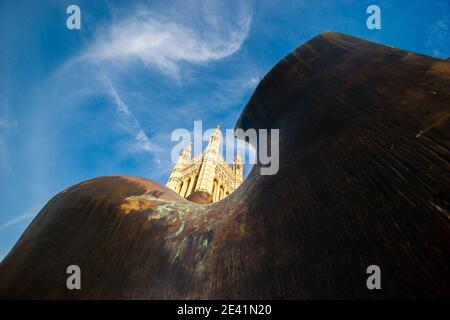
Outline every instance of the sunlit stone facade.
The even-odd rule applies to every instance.
[[[192,159],[192,146],[190,145],[183,150],[170,176],[166,185],[173,190],[185,198],[194,192],[199,191],[203,191],[209,193],[212,197],[213,202],[220,200],[232,193],[243,181],[243,166],[241,157],[237,154],[231,167],[225,162],[223,157],[219,152],[219,147],[222,135],[219,125],[211,135],[207,147],[203,153]]]

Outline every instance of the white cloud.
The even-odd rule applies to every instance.
[[[34,216],[33,214],[23,214],[25,215],[21,215],[16,218],[13,219],[1,225],[0,226],[0,231],[5,229],[26,219],[28,219]]]
[[[257,76],[255,76],[243,82],[243,87],[247,89],[254,89],[260,81],[260,78]]]
[[[442,52],[447,48],[449,43],[450,33],[450,19],[448,13],[448,9],[446,5],[440,4],[439,9],[441,13],[441,16],[430,28],[427,40],[426,45],[432,52],[433,55],[442,58],[448,58],[449,54],[448,52]]]
[[[183,3],[169,12],[156,14],[148,9],[139,9],[131,16],[113,24],[107,29],[100,33],[95,45],[89,50],[87,56],[99,60],[139,60],[149,67],[156,68],[165,74],[174,77],[179,77],[180,65],[184,62],[195,64],[200,64],[222,59],[231,55],[239,50],[248,35],[251,19],[251,14],[246,4],[242,3],[231,9],[222,3],[213,1],[194,3]],[[176,13],[180,11],[187,12],[181,19]]]
[[[119,73],[123,73],[123,67],[127,68],[128,64],[138,61],[150,68],[155,69],[172,78],[179,78],[183,67],[187,64],[204,64],[226,58],[239,50],[247,37],[249,31],[252,15],[246,2],[232,3],[220,1],[192,1],[188,0],[157,8],[149,9],[148,7],[135,9],[132,14],[112,22],[107,27],[98,29],[97,35],[82,57],[75,60],[80,63],[87,62],[96,64],[99,68],[101,81],[105,84],[108,93],[116,105],[121,121],[121,126],[133,136],[136,143],[130,148],[153,153],[156,162],[161,160],[154,154],[164,152],[158,145],[149,139],[136,117],[122,99],[104,70],[113,73],[116,67],[120,68]],[[252,79],[242,85],[247,89],[255,85]]]
[[[25,220],[31,220],[30,218],[34,217],[36,215],[32,213],[25,213],[21,215],[4,223],[0,225],[0,231],[12,226]]]

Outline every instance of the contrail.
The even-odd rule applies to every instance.
[[[128,125],[131,130],[134,137],[139,143],[141,148],[146,151],[150,152],[161,151],[159,147],[150,141],[136,118],[121,98],[109,79],[103,71],[103,70],[96,60],[95,62],[103,78],[109,93],[113,98],[119,112],[122,116],[124,122]]]

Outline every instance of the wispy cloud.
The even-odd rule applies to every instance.
[[[441,14],[440,18],[431,26],[427,39],[426,46],[431,50],[433,55],[442,58],[448,58],[450,54],[447,52],[443,52],[443,49],[448,47],[450,39],[450,22],[449,11],[448,7],[444,4],[440,4],[439,7]]]
[[[148,152],[159,152],[163,150],[156,145],[157,144],[152,143],[142,128],[139,122],[121,98],[109,79],[106,75],[98,63],[97,65],[98,69],[103,79],[108,92],[114,101],[117,107],[117,109],[120,115],[121,121],[125,124],[125,128],[133,135],[138,144],[138,149]]]
[[[155,163],[160,164],[164,148],[160,147],[153,137],[149,138],[140,122],[131,109],[138,110],[131,99],[130,109],[117,91],[115,84],[119,87],[123,87],[123,75],[138,71],[133,66],[137,63],[159,72],[171,79],[178,79],[186,76],[189,65],[203,65],[229,57],[240,49],[248,35],[252,18],[250,7],[246,1],[231,4],[223,1],[196,1],[188,0],[173,3],[162,8],[144,7],[131,9],[127,16],[113,20],[107,27],[98,29],[95,37],[82,56],[76,58],[73,67],[80,63],[93,63],[98,66],[100,81],[104,83],[108,94],[116,106],[120,117],[121,127],[131,134],[136,142],[136,149],[153,154]],[[244,93],[256,85],[257,77],[249,80],[229,81],[228,87],[222,80],[220,86],[225,93],[209,92],[210,98],[219,111],[221,104],[229,105],[230,101],[223,103],[219,98],[226,94],[228,100],[236,101],[229,96],[240,98]],[[183,109],[177,112],[190,114],[199,111],[199,104],[194,102],[195,107],[193,111],[183,103]],[[162,116],[165,112],[173,112],[171,107],[159,108],[159,112],[151,111],[156,115]],[[170,128],[160,125],[159,132]],[[112,82],[107,74],[115,74]],[[201,109],[209,107],[205,105]],[[163,146],[167,147],[167,141]]]
[[[248,35],[251,21],[251,13],[245,2],[240,4],[231,10],[220,2],[213,1],[195,2],[196,16],[184,15],[182,20],[177,14],[179,10],[186,12],[187,8],[186,3],[177,10],[157,14],[149,9],[140,9],[130,16],[113,24],[106,32],[101,32],[95,44],[88,52],[86,57],[101,60],[117,60],[128,61],[137,59],[149,67],[158,69],[165,74],[174,77],[178,77],[182,63],[201,64],[225,58],[239,50]]]
[[[0,225],[0,231],[1,231],[21,222],[26,220],[29,221],[30,219],[31,218],[35,216],[35,214],[30,213],[26,213],[21,215],[20,215],[17,217],[4,223]]]
[[[260,81],[260,77],[258,76],[254,76],[249,79],[243,82],[242,86],[247,89],[254,89]]]

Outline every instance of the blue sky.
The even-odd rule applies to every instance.
[[[260,79],[280,59],[305,41],[323,31],[338,31],[404,49],[442,58],[450,57],[450,5],[445,1],[363,1],[359,0],[333,1],[172,1],[40,1],[0,0],[0,259],[4,257],[36,214],[53,195],[76,183],[100,175],[125,174],[143,176],[164,184],[171,170],[170,151],[175,143],[170,141],[170,133],[177,128],[193,129],[193,120],[203,120],[203,128],[211,128],[220,123],[223,128],[233,128],[242,108]],[[76,3],[81,9],[82,30],[67,30],[66,25],[66,7]],[[372,3],[381,7],[382,30],[368,30],[366,26],[366,9]]]

